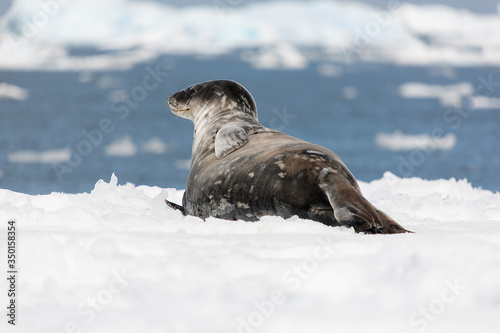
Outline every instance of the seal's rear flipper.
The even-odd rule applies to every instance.
[[[185,217],[186,215],[185,211],[183,207],[179,205],[169,201],[165,199],[165,202],[167,205],[175,210],[177,210],[181,211],[181,212]]]
[[[324,168],[319,175],[319,186],[325,193],[333,209],[335,218],[341,225],[352,226],[356,232],[377,233],[389,234],[396,233],[405,233],[407,231],[386,214],[378,210],[342,175],[340,171],[329,168]]]
[[[388,230],[388,233],[392,234],[393,233],[414,233],[411,231],[407,230],[400,225],[389,216],[385,213],[377,209],[376,210],[380,218],[384,219],[386,222]]]

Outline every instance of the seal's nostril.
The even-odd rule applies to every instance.
[[[172,96],[168,99],[168,104],[172,107],[176,107],[178,103],[177,103],[176,99]]]

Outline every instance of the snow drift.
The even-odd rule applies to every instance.
[[[130,184],[120,185],[113,175],[110,182],[99,181],[91,193],[30,195],[0,189],[1,247],[5,249],[7,220],[14,219],[18,228],[19,304],[17,329],[23,332],[110,332],[118,329],[122,332],[302,332],[306,331],[393,332],[497,332],[500,305],[500,194],[472,187],[464,180],[443,180],[401,179],[387,172],[381,180],[360,184],[366,198],[415,234],[393,235],[357,235],[350,229],[328,227],[316,222],[294,218],[264,217],[259,222],[227,221],[210,218],[204,222],[194,217],[185,217],[164,205],[164,198],[180,202],[183,191]]]

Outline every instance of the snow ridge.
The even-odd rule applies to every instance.
[[[500,194],[472,187],[466,180],[442,180],[428,181],[417,178],[402,179],[388,172],[379,180],[360,184],[365,197],[415,234],[397,235],[357,235],[350,229],[328,227],[316,222],[293,218],[263,217],[260,222],[227,221],[211,218],[204,221],[194,217],[186,217],[164,205],[164,198],[180,203],[184,191],[149,186],[119,185],[115,175],[107,182],[99,180],[91,193],[32,195],[0,190],[0,214],[5,220],[0,226],[0,242],[5,245],[7,219],[15,219],[18,227],[20,269],[18,311],[23,316],[19,324],[23,332],[64,331],[69,328],[90,332],[106,332],[120,327],[121,332],[151,331],[302,332],[313,328],[315,332],[347,331],[352,332],[441,332],[446,331],[469,332],[473,329],[483,332],[495,332],[498,326],[498,300],[500,296]]]

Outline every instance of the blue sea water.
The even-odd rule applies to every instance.
[[[245,86],[255,98],[261,124],[326,147],[339,155],[358,180],[367,181],[380,178],[387,170],[401,177],[419,177],[427,179],[467,178],[472,185],[500,192],[500,109],[471,109],[466,105],[455,109],[443,106],[436,98],[403,98],[398,92],[398,87],[405,82],[421,82],[440,85],[468,82],[475,87],[489,81],[490,97],[500,97],[500,68],[474,67],[407,66],[361,62],[347,64],[329,63],[339,69],[337,76],[321,76],[319,62],[312,62],[304,69],[288,69],[258,70],[245,62],[235,53],[214,57],[180,56],[160,56],[153,62],[137,64],[131,70],[83,72],[69,71],[0,71],[0,80],[28,89],[30,96],[25,100],[0,100],[0,168],[1,172],[0,187],[30,194],[43,194],[55,191],[69,193],[90,192],[98,179],[108,180],[113,172],[122,184],[127,183],[184,189],[189,170],[185,166],[190,157],[193,132],[192,122],[171,114],[165,102],[170,95],[194,83],[216,79],[236,80]],[[391,151],[377,146],[374,139],[378,133],[392,133],[399,130],[406,134],[426,134],[436,137],[451,133],[457,137],[457,144],[450,150],[423,150]],[[46,163],[20,163],[8,159],[13,153],[25,150],[37,152],[66,148],[72,152],[69,161]],[[106,153],[106,146],[128,135],[138,150],[129,156],[113,156]],[[142,145],[154,138],[164,141],[168,148],[165,153],[155,154],[141,150]],[[128,99],[116,99],[116,90],[128,93]],[[347,86],[351,94],[345,95]]]

